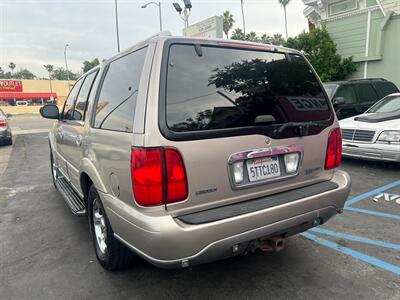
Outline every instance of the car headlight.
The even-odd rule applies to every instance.
[[[400,142],[400,131],[382,131],[378,138],[378,141],[391,142]]]

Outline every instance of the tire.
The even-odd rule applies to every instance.
[[[90,188],[88,198],[88,209],[89,225],[94,247],[95,249],[96,256],[99,262],[106,270],[113,271],[123,269],[128,267],[133,263],[135,256],[126,246],[122,244],[114,237],[114,233],[108,219],[96,188],[92,185]]]
[[[12,145],[13,143],[12,137],[10,137],[7,141],[6,139],[5,145]]]
[[[54,186],[57,188],[56,183],[57,171],[55,165],[55,164],[53,156],[52,150],[50,147],[50,166],[52,178]]]

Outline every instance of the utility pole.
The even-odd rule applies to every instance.
[[[65,63],[67,76],[68,86],[68,90],[70,90],[70,84],[69,71],[67,61],[67,57],[66,52],[67,48],[69,45],[70,44],[66,44],[64,49],[64,53]]]
[[[241,0],[241,8],[242,16],[243,28],[243,32],[245,36],[246,33],[245,18],[244,12],[243,1],[244,0]]]
[[[118,18],[118,7],[117,0],[115,0],[115,13],[116,29],[117,45],[118,53],[120,52],[120,48],[119,35]]]

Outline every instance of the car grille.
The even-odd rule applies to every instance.
[[[344,140],[354,141],[371,142],[372,142],[373,139],[375,134],[375,131],[368,130],[348,129],[342,129],[342,136]]]

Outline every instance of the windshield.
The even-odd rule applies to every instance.
[[[400,96],[387,96],[373,106],[366,112],[368,113],[382,113],[391,112],[395,111],[400,110]]]
[[[324,87],[327,94],[330,100],[331,99],[332,99],[336,90],[336,89],[338,85],[334,84],[323,84]]]
[[[170,48],[167,73],[166,90],[166,120],[168,128],[176,132],[212,130],[261,126],[266,127],[273,124],[284,124],[290,122],[302,122],[328,120],[331,115],[330,109],[322,88],[314,73],[301,55],[208,46],[173,44]]]

